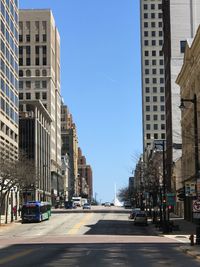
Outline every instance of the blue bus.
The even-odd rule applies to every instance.
[[[51,215],[51,204],[47,202],[34,201],[30,201],[24,204],[23,204],[21,212],[22,223],[27,222],[40,222],[44,220],[49,220],[49,219]]]

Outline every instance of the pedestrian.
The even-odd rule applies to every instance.
[[[18,210],[18,215],[21,216],[21,208],[22,210],[21,205],[20,203]]]

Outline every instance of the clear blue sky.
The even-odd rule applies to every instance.
[[[140,41],[139,0],[20,0],[20,8],[47,8],[52,10],[61,39],[61,93],[72,114],[77,127],[79,141],[79,145],[87,159],[87,163],[91,165],[93,170],[94,194],[97,193],[97,200],[106,201],[112,201],[114,197],[114,184],[118,189],[128,185],[128,179],[136,163],[135,158],[142,152],[142,123],[140,63]]]

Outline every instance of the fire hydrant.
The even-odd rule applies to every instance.
[[[190,242],[190,245],[193,246],[194,246],[194,234],[191,234],[189,238]]]

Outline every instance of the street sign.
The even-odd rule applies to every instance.
[[[200,200],[193,200],[193,212],[196,212],[200,213]]]
[[[170,206],[175,206],[176,204],[176,194],[172,193],[167,193],[167,205]]]

